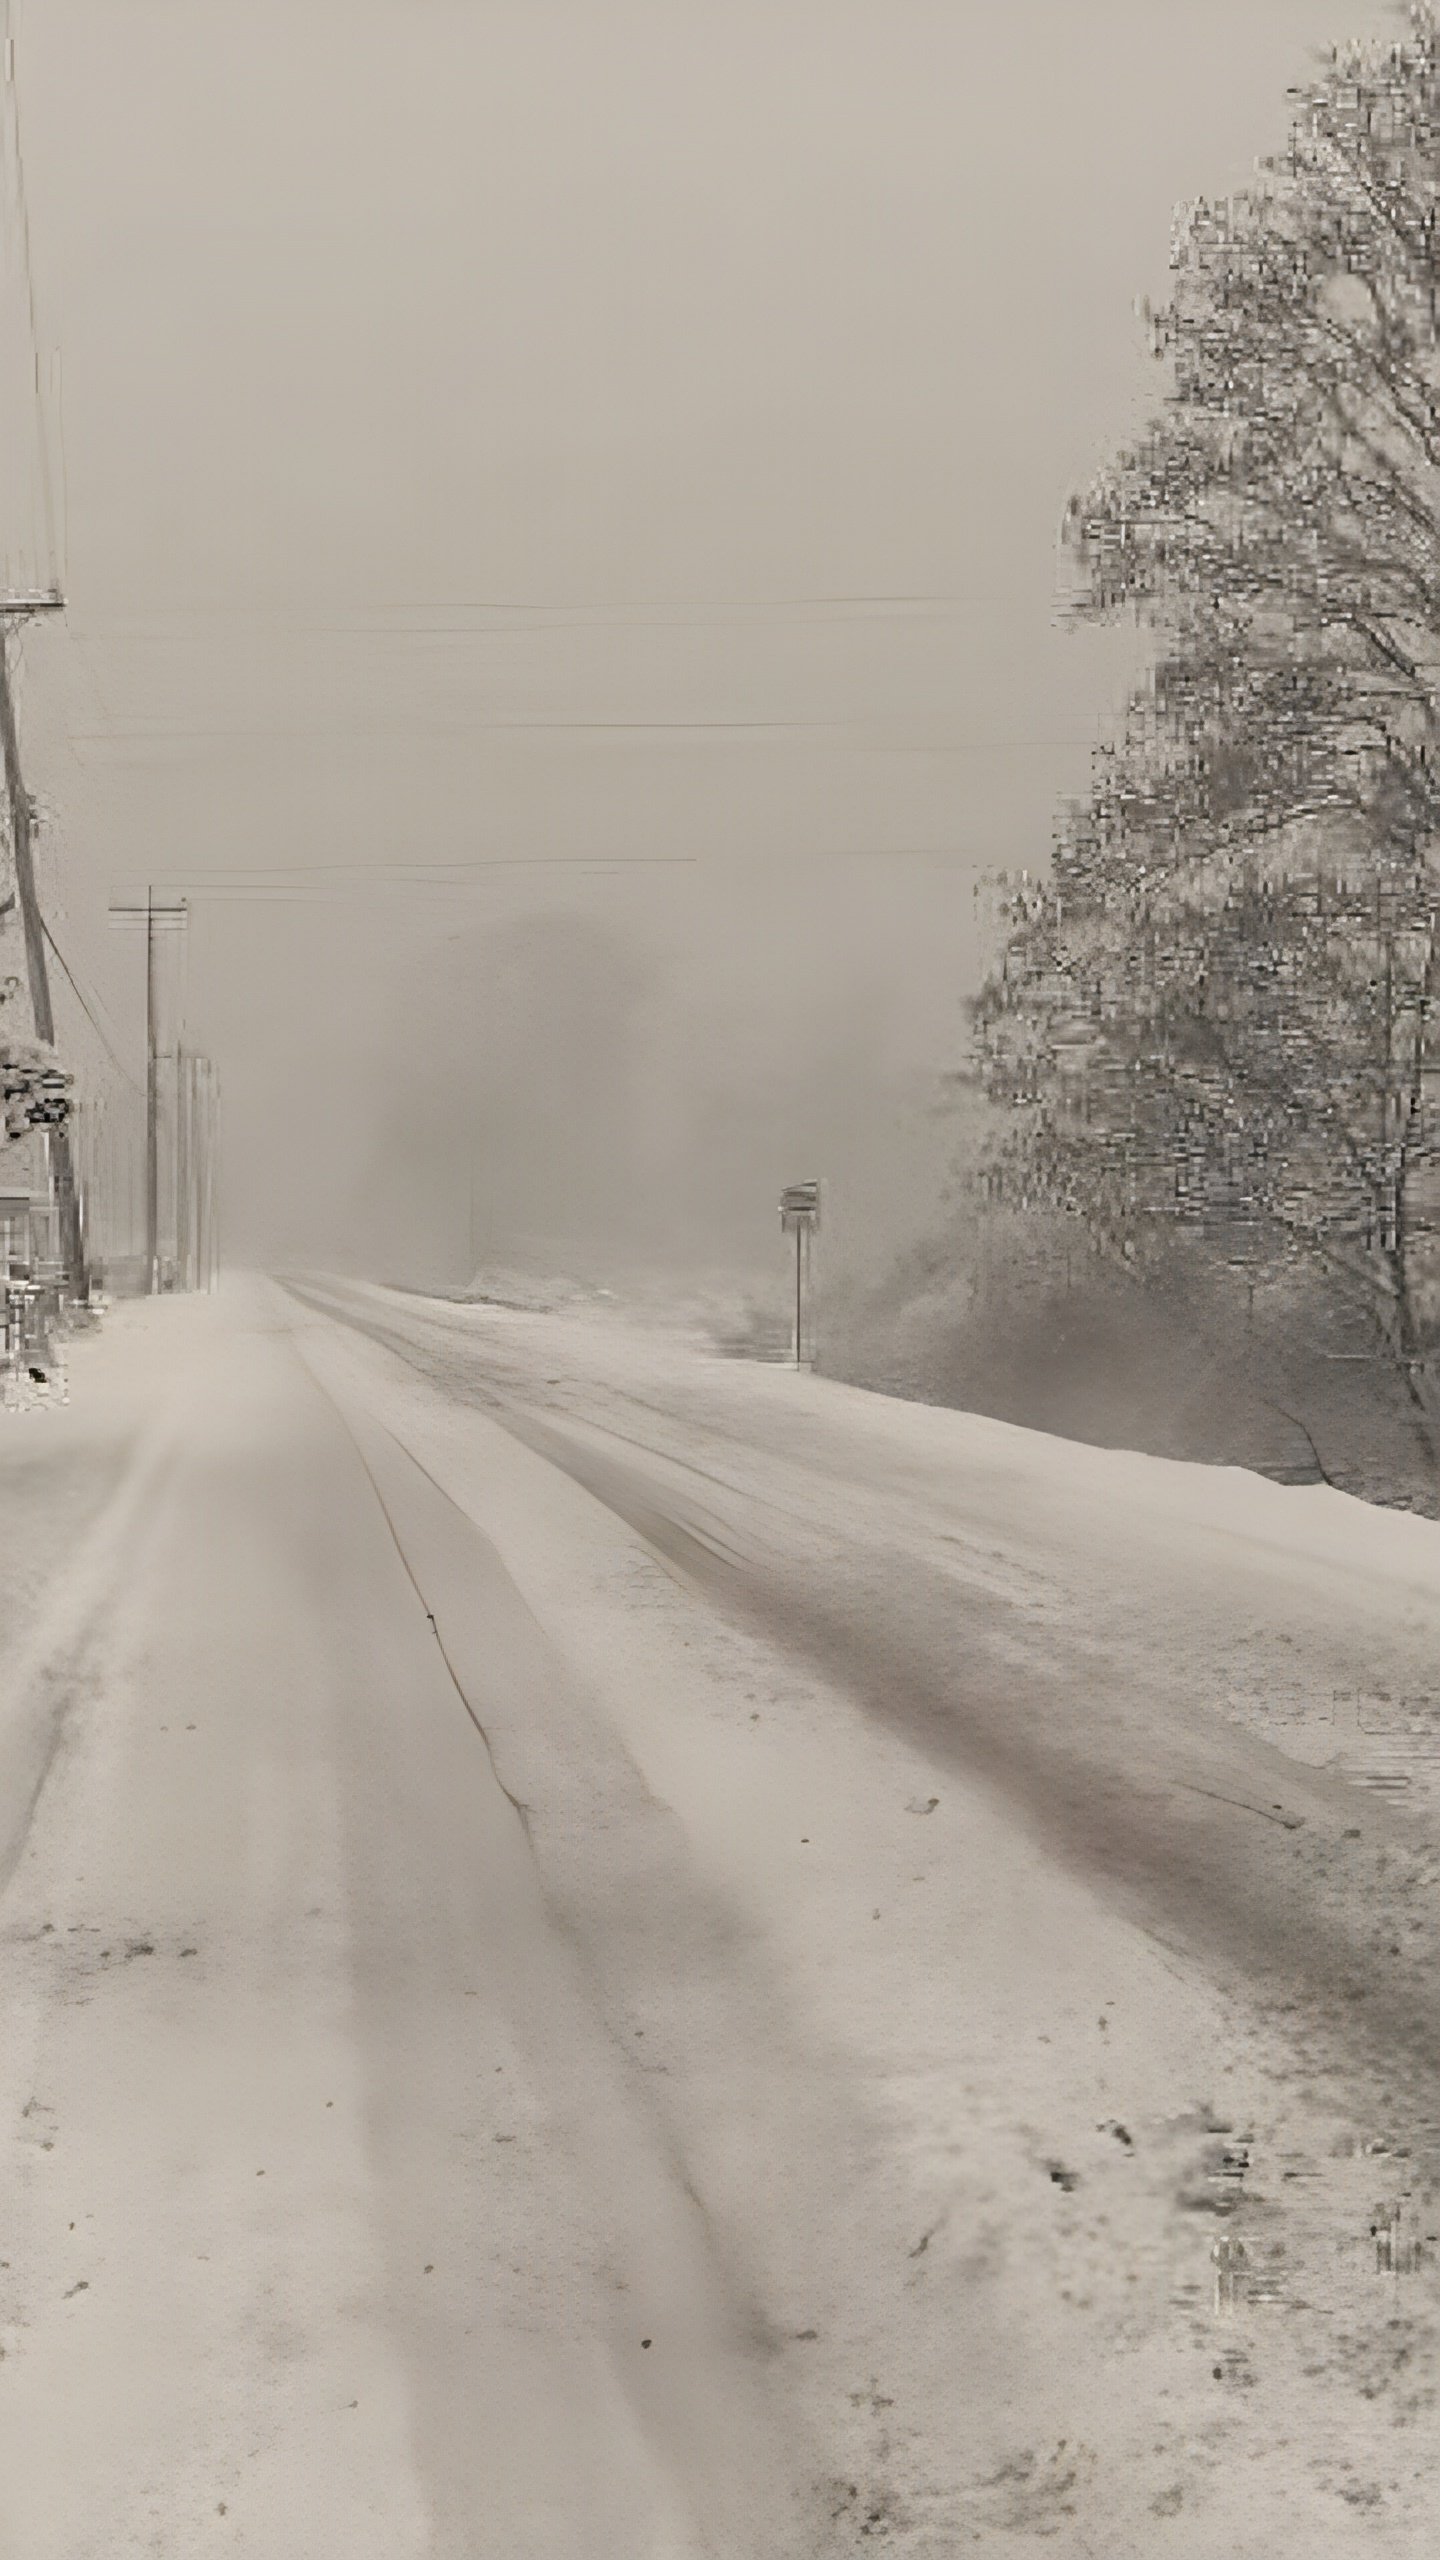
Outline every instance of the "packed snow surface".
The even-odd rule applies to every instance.
[[[1434,1810],[1440,1529],[1329,1492],[1091,1449],[718,1356],[594,1306],[547,1312],[441,1304],[350,1284],[231,1282],[218,1300],[125,1309],[75,1355],[67,1410],[18,1420],[0,1459],[6,1552],[26,1551],[0,1673],[0,2101],[5,2131],[0,2323],[0,2551],[30,2560],[147,2552],[755,2560],[866,2549],[1203,2555],[1423,2550],[1435,2495],[1437,2036]]]

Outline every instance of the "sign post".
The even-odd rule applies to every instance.
[[[787,1187],[782,1193],[780,1208],[782,1232],[794,1232],[796,1247],[795,1345],[795,1367],[803,1366],[804,1277],[809,1258],[809,1241],[820,1221],[820,1185],[817,1181]]]

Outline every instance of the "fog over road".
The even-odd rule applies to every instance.
[[[76,1354],[73,1406],[43,1418],[55,1483],[95,1436],[110,1486],[64,1587],[33,1594],[0,1701],[0,2104],[7,2134],[0,2304],[0,2551],[45,2560],[116,2551],[735,2560],[864,2550],[1221,2555],[1426,2548],[1436,2367],[1434,1829],[1423,1713],[1440,1635],[1440,1532],[1328,1493],[1091,1450],[717,1356],[617,1317],[456,1307],[347,1282],[254,1282],[121,1312]]]

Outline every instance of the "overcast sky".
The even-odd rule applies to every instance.
[[[259,1249],[317,1251],[404,1142],[397,1079],[432,1118],[453,1063],[471,957],[479,987],[498,928],[533,911],[580,915],[657,956],[661,1011],[696,1024],[707,1090],[763,1054],[778,1130],[805,1120],[814,1059],[862,1009],[876,1073],[941,1066],[959,1048],[978,870],[1039,857],[1124,675],[1121,652],[1058,627],[1060,511],[1151,396],[1136,300],[1163,292],[1175,205],[1238,185],[1286,129],[1286,90],[1319,45],[1391,23],[1364,0],[485,0],[14,0],[41,339],[60,356],[67,617],[27,640],[23,703],[35,786],[53,814],[46,865],[59,928],[133,1040],[140,952],[104,930],[107,900],[152,878],[205,887],[192,934],[189,1022],[218,1058],[230,1103],[232,1232]],[[338,900],[345,865],[423,869],[428,883]],[[305,904],[236,899],[235,880],[273,871],[323,893]],[[301,1073],[313,1101],[306,1128],[286,1097]],[[434,885],[444,865],[478,865],[462,890]]]

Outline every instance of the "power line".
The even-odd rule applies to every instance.
[[[517,598],[465,599],[439,604],[397,603],[357,610],[340,621],[303,621],[279,607],[236,611],[230,604],[179,606],[155,618],[115,621],[107,626],[139,637],[212,622],[234,629],[285,627],[315,635],[360,632],[387,635],[406,628],[419,636],[464,635],[467,617],[506,615],[533,617],[512,627],[518,631],[590,628],[628,622],[657,627],[690,620],[710,621],[805,612],[874,614],[967,612],[995,602],[992,593],[935,593],[907,595],[857,593],[721,598],[632,599],[528,601]],[[422,621],[407,618],[422,614],[447,618]]]
[[[47,921],[42,928],[47,942],[91,1025],[117,1070],[134,1091],[143,1097],[143,1089],[138,1079],[124,1063],[111,1039],[102,1026],[74,973],[55,939],[54,933]]]
[[[307,894],[318,897],[342,895],[368,888],[399,890],[460,890],[492,872],[517,872],[536,875],[552,870],[612,871],[621,868],[697,868],[699,856],[598,855],[496,858],[450,865],[320,864],[277,865],[183,876],[157,875],[155,889],[183,889],[187,898],[207,902],[219,899]]]
[[[1094,745],[1089,734],[972,737],[886,736],[886,722],[863,718],[814,719],[544,719],[478,720],[459,713],[449,718],[410,718],[399,714],[385,731],[372,721],[310,721],[288,726],[262,719],[207,728],[163,723],[70,730],[69,742],[74,749],[165,750],[282,740],[316,746],[325,738],[384,737],[411,740],[422,737],[475,742],[549,734],[581,740],[612,735],[676,743],[721,739],[739,744],[781,738],[815,743],[839,741],[841,752],[875,756],[957,759],[1085,752]]]
[[[329,874],[364,879],[423,880],[492,869],[519,868],[538,870],[616,863],[656,867],[682,867],[695,861],[695,855],[590,854],[445,858],[411,864],[398,860],[259,864],[240,868],[219,866],[193,875],[156,875],[155,886],[183,886],[188,893],[194,883],[199,894],[210,883],[311,876]]]
[[[495,870],[518,870],[537,875],[552,870],[634,867],[665,868],[730,867],[793,861],[932,861],[963,864],[975,858],[962,845],[767,846],[757,851],[728,847],[711,855],[671,855],[595,854],[482,857],[407,864],[403,861],[282,863],[210,870],[182,875],[156,874],[155,888],[182,889],[195,898],[308,885],[339,891],[364,886],[443,888],[462,885],[468,878]]]
[[[863,723],[849,719],[733,718],[568,719],[550,718],[480,719],[461,712],[449,718],[416,719],[398,715],[393,726],[405,734],[429,733],[496,736],[533,733],[606,734],[801,733],[823,735],[856,731]],[[348,735],[357,724],[354,720],[325,723],[308,720],[290,728],[263,720],[191,727],[162,722],[107,725],[103,730],[74,730],[71,735],[78,744],[206,743],[229,738],[244,740],[260,736],[310,739],[327,733]],[[363,724],[366,735],[375,735],[376,724],[368,719]]]
[[[0,0],[0,37],[3,41],[4,80],[13,108],[11,127],[15,169],[15,200],[24,266],[34,379],[44,533],[48,556],[46,566],[53,581],[61,574],[52,470],[41,376],[40,346],[28,203],[21,138],[19,96],[10,0]]]

